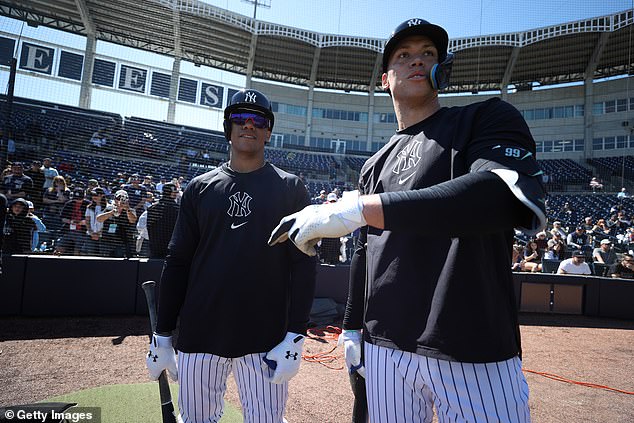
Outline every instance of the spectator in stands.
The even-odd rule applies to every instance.
[[[603,239],[609,239],[612,235],[612,231],[603,218],[599,218],[597,224],[592,228],[593,235],[595,242],[599,242]]]
[[[28,202],[23,198],[17,198],[11,204],[6,215],[6,219],[4,227],[3,253],[12,254],[26,254],[31,252],[32,233],[36,230],[35,222],[28,216]]]
[[[64,205],[70,200],[71,192],[68,188],[65,179],[60,175],[53,177],[54,185],[50,187],[44,192],[43,199],[44,208],[43,217],[45,223],[50,231],[56,232],[60,230],[62,226],[61,215],[61,211]]]
[[[621,210],[617,212],[617,234],[623,234],[627,229],[628,228],[632,226],[632,222],[627,216],[625,210]]]
[[[52,166],[52,162],[51,158],[44,158],[42,162],[42,171],[45,177],[44,188],[47,189],[54,186],[54,178],[59,175],[58,171]]]
[[[32,160],[31,166],[28,170],[24,171],[24,174],[30,177],[33,183],[32,189],[27,192],[28,199],[33,202],[34,208],[38,213],[41,211],[43,203],[42,202],[44,187],[45,178],[43,173],[41,169],[41,162],[38,160]]]
[[[31,251],[36,251],[40,244],[39,240],[40,236],[40,232],[46,232],[47,228],[40,218],[40,217],[35,214],[35,210],[33,202],[27,200],[27,204],[28,210],[27,216],[32,219],[35,225],[35,229],[33,230],[32,235]]]
[[[326,191],[322,189],[319,194],[315,197],[313,198],[312,202],[315,204],[322,204],[327,202],[327,196]]]
[[[145,197],[143,208],[142,210],[145,211],[152,205],[156,202],[153,192],[149,191],[146,194],[146,199]]]
[[[634,256],[629,253],[623,253],[621,262],[615,265],[611,272],[611,277],[613,278],[634,279]]]
[[[176,187],[178,191],[178,193],[176,199],[177,203],[180,204],[182,195],[183,195],[183,190],[184,188],[180,185],[179,178],[172,178],[171,183],[173,183]]]
[[[142,187],[143,185],[146,189],[146,190],[153,193],[156,189],[156,187],[154,183],[153,182],[153,176],[151,175],[146,175],[143,180]]]
[[[566,239],[567,235],[566,231],[562,228],[562,225],[560,221],[554,221],[553,223],[553,227],[550,232],[551,236],[556,232],[560,234],[563,239]]]
[[[90,204],[87,206],[85,214],[86,230],[87,237],[85,243],[84,242],[83,254],[94,256],[102,255],[102,237],[103,223],[98,221],[97,218],[105,209],[107,205],[107,202],[104,189],[100,187],[96,187],[89,191],[91,200]]]
[[[591,216],[587,216],[582,223],[578,225],[583,227],[588,235],[592,237],[594,226],[593,222],[593,218]]]
[[[629,193],[628,193],[626,188],[624,187],[622,187],[620,191],[617,195],[617,197],[622,203],[622,200],[629,197]]]
[[[167,254],[167,249],[176,221],[179,211],[179,206],[176,201],[179,191],[175,184],[171,183],[163,184],[161,197],[157,203],[148,208],[147,213],[147,230],[149,241],[150,258],[164,259]]]
[[[98,129],[98,130],[94,132],[89,142],[91,146],[91,149],[93,153],[101,152],[107,145],[107,138],[102,129]]]
[[[7,161],[12,162],[16,157],[16,144],[14,139],[12,133],[9,133],[9,135],[7,143]]]
[[[522,266],[522,271],[531,272],[541,272],[542,268],[541,260],[543,255],[539,250],[536,241],[533,239],[528,242],[528,243],[525,249],[524,254],[524,262]]]
[[[535,239],[534,240],[537,245],[537,250],[540,254],[540,257],[547,250],[547,246],[548,238],[547,233],[544,231],[540,231],[535,235]]]
[[[623,238],[622,239],[622,243],[626,245],[629,250],[631,248],[631,244],[634,243],[634,227],[631,227],[627,229],[625,234]]]
[[[566,246],[562,236],[560,232],[554,232],[550,240],[548,240],[547,249],[543,257],[544,259],[555,260],[561,260],[565,257]]]
[[[135,225],[137,221],[137,216],[135,210],[130,207],[128,192],[122,189],[115,192],[114,198],[114,202],[108,205],[103,213],[97,216],[97,220],[103,223],[102,236],[102,246],[106,255],[110,257],[132,257],[134,253],[134,236],[136,232]]]
[[[160,179],[159,183],[156,184],[155,191],[159,193],[163,192],[162,191],[163,185],[167,183],[167,179],[165,176],[161,176]]]
[[[620,234],[622,235],[625,231],[629,225],[626,226],[624,223],[619,220],[619,215],[616,213],[623,213],[620,210],[619,212],[612,214],[606,222],[607,226],[610,230],[610,236],[615,237]]]
[[[55,249],[55,254],[59,255],[64,254],[68,254],[79,255],[83,248],[86,235],[86,219],[85,221],[86,210],[89,203],[85,198],[85,192],[83,188],[76,186],[73,190],[71,200],[64,204],[61,213],[61,218],[63,225],[62,236],[58,244]]]
[[[138,257],[148,257],[148,253],[149,249],[148,245],[149,237],[147,229],[147,210],[145,210],[137,220],[136,227],[137,231],[135,247],[135,252]]]
[[[589,184],[590,187],[593,192],[593,193],[599,190],[601,190],[603,189],[603,185],[600,180],[596,177],[592,177],[592,178]]]
[[[586,275],[591,275],[591,270],[589,266],[585,261],[585,254],[583,251],[577,250],[573,252],[571,258],[563,260],[559,265],[557,272],[557,274]]]
[[[594,249],[592,254],[594,262],[607,265],[609,266],[615,264],[617,260],[616,254],[609,239],[603,239],[600,243],[600,247]]]
[[[590,251],[591,247],[589,243],[589,238],[585,231],[584,226],[577,226],[575,231],[569,234],[568,234],[566,243],[568,248],[572,250],[580,250],[585,253]]]
[[[137,215],[140,215],[143,211],[143,210],[147,196],[147,188],[141,184],[141,179],[139,174],[135,173],[130,176],[128,184],[124,185],[123,189],[128,193],[129,199],[129,203],[130,207],[134,210]]]
[[[512,253],[511,270],[514,271],[521,271],[523,266],[524,260],[524,247],[517,243],[513,245]]]
[[[19,162],[14,162],[11,167],[11,174],[3,179],[3,181],[0,190],[10,202],[19,198],[28,199],[28,192],[32,192],[33,188],[33,182],[31,178],[24,174],[23,164]]]
[[[99,182],[97,179],[93,178],[92,178],[88,180],[87,192],[89,193],[95,188],[99,187]]]
[[[11,165],[12,164],[7,164],[7,166],[3,169],[1,174],[0,177],[0,181],[4,180],[4,179],[12,174]]]

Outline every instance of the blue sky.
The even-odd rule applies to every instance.
[[[412,17],[419,17],[440,25],[448,31],[450,38],[456,38],[486,34],[513,32],[614,13],[634,7],[634,0],[380,0],[265,0],[272,6],[268,8],[258,8],[257,19],[325,33],[365,36],[376,38],[386,38],[398,24]],[[243,0],[201,0],[204,2],[248,16],[253,16],[253,5]]]

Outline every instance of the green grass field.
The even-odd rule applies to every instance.
[[[101,411],[101,423],[156,423],[161,421],[160,403],[157,383],[150,382],[142,384],[116,385],[108,385],[67,394],[46,399],[42,402],[57,402],[78,403],[77,407],[99,407]],[[242,416],[236,408],[225,402],[225,411],[221,423],[242,423]],[[177,408],[177,385],[171,383],[172,396],[175,408]]]

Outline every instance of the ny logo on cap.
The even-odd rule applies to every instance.
[[[420,19],[411,19],[407,21],[408,26],[414,26],[418,25],[422,23],[422,20]]]
[[[253,92],[247,92],[245,95],[245,101],[253,103],[256,103],[256,94]]]

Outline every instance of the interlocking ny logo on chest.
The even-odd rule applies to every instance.
[[[415,175],[417,165],[421,158],[421,150],[422,141],[413,140],[397,154],[396,162],[392,170],[394,174],[398,175],[398,183],[403,184]]]
[[[250,215],[251,213],[250,205],[252,198],[248,193],[244,192],[237,192],[229,197],[230,203],[227,213],[230,217],[238,218],[238,220],[231,223],[231,229],[236,229],[248,223],[248,221],[243,221],[239,220],[239,219],[244,218]]]

